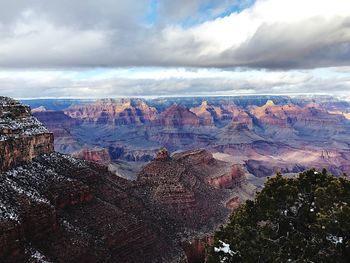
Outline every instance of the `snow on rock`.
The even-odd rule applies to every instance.
[[[34,261],[34,262],[39,263],[51,263],[51,261],[48,261],[46,257],[41,253],[39,251],[32,248],[29,251],[31,259],[35,260]]]
[[[327,240],[331,242],[336,245],[344,243],[343,242],[343,237],[333,236],[335,235],[329,235],[328,237],[327,235]]]
[[[220,247],[214,247],[214,251],[217,252],[222,252],[226,254],[229,254],[231,256],[235,255],[239,253],[239,251],[234,251],[230,249],[230,245],[220,240],[219,241],[221,245]]]
[[[0,97],[0,172],[5,171],[21,164],[31,162],[32,159],[45,153],[49,153],[53,151],[53,134],[48,131],[36,118],[31,115],[31,111],[29,107],[22,104],[15,100],[4,97]]]

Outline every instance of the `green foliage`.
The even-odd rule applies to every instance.
[[[327,262],[350,262],[350,181],[344,177],[338,178],[329,174],[324,169],[321,174],[313,170],[309,170],[294,178],[287,178],[278,173],[276,177],[268,179],[262,191],[258,193],[254,201],[248,201],[232,214],[228,224],[220,229],[215,235],[215,244],[208,249],[208,262]],[[226,245],[229,251],[222,249]]]

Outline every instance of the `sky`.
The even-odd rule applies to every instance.
[[[154,0],[15,0],[0,0],[0,95],[18,98],[86,98],[117,97],[226,95],[265,94],[328,94],[338,96],[350,96],[350,0]]]

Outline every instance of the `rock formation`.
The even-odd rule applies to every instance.
[[[204,148],[214,152],[230,154],[236,161],[236,165],[241,165],[255,176],[263,177],[272,175],[279,168],[292,173],[306,167],[324,167],[338,175],[344,171],[349,173],[350,149],[348,142],[350,138],[350,122],[343,113],[350,112],[350,104],[346,102],[333,102],[329,98],[320,100],[312,99],[295,99],[278,96],[268,97],[261,96],[252,97],[206,98],[166,98],[150,100],[134,99],[103,100],[84,102],[78,105],[72,106],[65,110],[69,116],[50,111],[50,104],[46,105],[46,111],[42,109],[34,114],[55,134],[55,149],[62,153],[73,153],[85,148],[92,149],[96,147],[108,149],[111,161],[148,162],[154,159],[159,148],[165,147],[171,152]],[[334,154],[330,155],[321,155],[323,150]]]
[[[176,105],[174,103],[174,105],[170,107],[160,114],[159,119],[159,123],[164,126],[167,127],[181,127],[186,126],[197,127],[200,125],[200,121],[199,117],[197,117],[195,113],[191,112],[189,109],[182,106]]]
[[[37,110],[33,112],[33,116],[37,118],[40,122],[44,123],[48,130],[53,133],[55,138],[54,145],[55,150],[64,153],[70,153],[79,149],[81,149],[77,139],[75,139],[71,132],[74,128],[79,127],[80,120],[71,118],[62,111],[45,110],[41,108],[41,110]]]
[[[227,211],[220,205],[212,206],[213,202],[217,204],[225,198],[225,193],[214,189],[205,181],[209,175],[206,167],[208,160],[201,158],[203,154],[210,158],[209,162],[213,164],[209,171],[216,171],[221,168],[215,165],[215,159],[206,152],[198,151],[179,153],[171,158],[162,150],[158,157],[141,171],[138,178],[143,190],[147,192],[147,195],[152,196],[151,202],[158,207],[163,208],[172,219],[188,228],[187,232],[192,228],[200,230],[204,224],[207,229],[212,228],[227,215]],[[197,165],[202,165],[201,169]],[[188,158],[189,154],[192,157]]]
[[[93,103],[89,104],[72,106],[65,110],[66,114],[74,118],[76,118],[98,125],[112,124],[113,125],[127,125],[131,124],[134,125],[146,123],[155,120],[157,111],[154,107],[149,107],[144,101],[140,100],[124,99],[119,100],[107,99],[99,100]]]
[[[170,159],[170,155],[168,151],[166,150],[168,149],[163,148],[159,150],[155,158],[157,160],[162,160],[166,161]]]
[[[102,164],[107,165],[111,162],[110,156],[108,150],[103,148],[94,148],[92,149],[84,148],[81,150],[73,153],[72,156],[79,159],[85,160]]]
[[[29,108],[7,98],[2,98],[1,114],[2,118],[1,142],[7,145],[2,152],[0,180],[0,262],[160,262],[187,262],[186,253],[190,258],[199,258],[203,252],[203,242],[193,250],[183,245],[193,240],[202,240],[202,236],[208,234],[225,221],[230,212],[224,204],[240,187],[224,192],[209,185],[207,181],[211,174],[220,175],[230,164],[215,160],[211,154],[203,150],[178,153],[171,157],[164,148],[159,152],[156,159],[144,167],[135,181],[129,181],[109,172],[107,168],[97,163],[79,160],[69,156],[53,152],[53,136],[35,118],[31,117]],[[88,153],[89,157],[96,161],[94,153]]]
[[[260,125],[264,128],[266,133],[277,137],[278,138],[295,138],[303,135],[322,136],[329,135],[329,133],[338,133],[344,131],[344,124],[345,118],[341,115],[333,115],[316,104],[309,104],[303,107],[291,104],[285,105],[275,105],[272,101],[268,101],[264,106],[251,109],[251,113],[257,120]]]
[[[192,107],[191,110],[193,112],[200,118],[201,124],[202,125],[206,126],[210,126],[214,125],[221,126],[227,124],[228,121],[232,120],[233,116],[236,115],[236,112],[238,108],[233,104],[226,104],[210,105],[205,99],[200,106],[196,107]]]
[[[246,178],[245,173],[241,165],[235,164],[230,169],[227,173],[221,174],[220,172],[220,175],[212,176],[208,179],[208,183],[216,188],[221,189],[225,189],[229,188],[233,189],[237,187],[239,187],[245,183],[246,183]]]
[[[21,104],[14,100],[4,97],[0,97],[0,171],[3,171],[18,165],[29,162],[34,158],[42,154],[53,152],[53,135],[35,118],[31,116],[30,108]]]
[[[209,126],[214,125],[218,121],[220,109],[219,107],[215,107],[209,106],[207,101],[204,100],[200,106],[191,108],[191,112],[195,113],[200,119],[201,126],[202,125]]]

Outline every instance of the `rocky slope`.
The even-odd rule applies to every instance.
[[[166,150],[160,151],[154,160],[142,169],[135,181],[129,181],[109,172],[105,166],[53,152],[53,137],[40,123],[30,116],[30,109],[4,97],[2,101],[2,113],[7,125],[1,126],[0,134],[6,143],[13,149],[21,148],[23,153],[16,155],[15,161],[9,162],[13,155],[12,151],[5,151],[1,163],[2,170],[0,174],[0,262],[188,262],[187,257],[191,262],[195,250],[195,258],[201,257],[199,248],[190,246],[192,240],[202,240],[227,219],[230,211],[225,205],[225,201],[236,197],[243,188],[245,181],[237,182],[228,189],[216,189],[207,183],[214,173],[219,178],[222,173],[230,170],[231,163],[216,160],[211,154],[203,150],[179,153],[171,157]],[[40,140],[36,139],[29,145],[23,144],[23,138],[30,139],[44,135]],[[16,133],[10,133],[8,127],[19,127]],[[26,148],[39,149],[27,155]],[[35,125],[27,125],[28,117]]]

